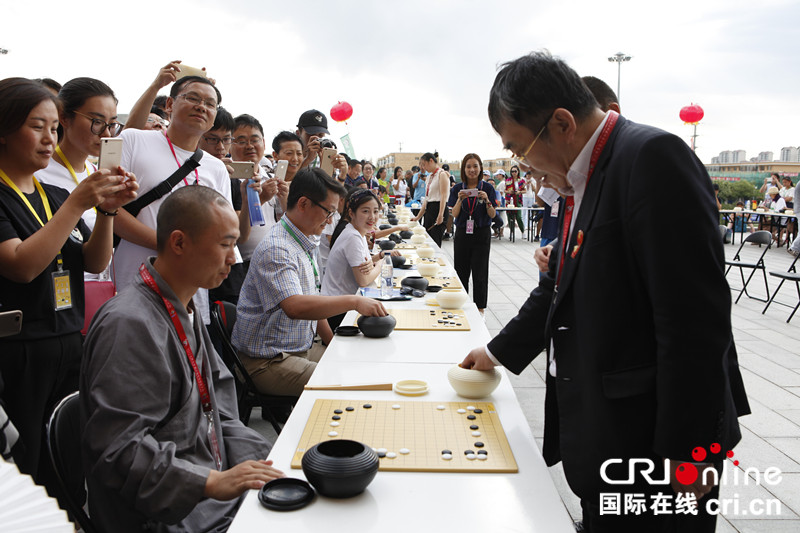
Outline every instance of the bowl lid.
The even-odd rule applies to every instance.
[[[293,478],[278,478],[267,483],[259,490],[259,500],[263,506],[271,510],[284,511],[295,510],[304,507],[313,500],[315,492],[313,488],[304,480]]]
[[[413,396],[425,395],[429,390],[427,382],[419,380],[414,380],[410,379],[408,380],[402,380],[394,383],[393,388],[394,392],[402,395]]]
[[[341,336],[354,336],[359,334],[360,332],[359,328],[355,326],[340,326],[335,330],[335,334]]]

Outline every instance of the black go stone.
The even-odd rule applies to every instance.
[[[481,414],[483,412],[482,409],[474,409],[473,413],[477,414]]]
[[[474,445],[475,447],[480,448],[484,447],[484,443],[482,442],[475,442]]]
[[[477,453],[480,455],[488,455],[488,451],[484,449],[481,449],[480,451],[479,449]]]
[[[465,456],[466,455],[470,454],[474,454],[475,452],[472,450],[468,450],[470,449],[464,451]]]
[[[347,408],[346,406],[346,411],[350,412],[354,411],[354,407],[350,406],[348,406]]]
[[[338,415],[334,415],[333,417],[332,415],[332,420],[339,420],[342,418]]]
[[[479,429],[479,426],[478,425],[472,425],[469,427],[471,430],[475,430]]]
[[[445,454],[452,454],[451,450],[445,449],[440,452],[444,455]]]
[[[471,420],[475,420],[477,418],[473,415],[471,414],[467,416],[467,419]]]
[[[376,453],[380,459],[386,457],[386,452],[380,451]]]
[[[364,409],[368,409],[372,408],[372,405],[370,404],[364,404],[363,407]]]
[[[343,411],[340,409],[335,409],[334,412],[336,414],[342,414]]]

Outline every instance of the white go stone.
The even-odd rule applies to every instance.
[[[472,411],[476,410],[475,409],[475,406],[467,406],[467,410]]]
[[[399,451],[399,453],[405,455],[410,453],[410,450],[406,448],[401,448]]]
[[[466,454],[466,458],[469,460],[475,460],[476,458],[476,454],[470,453],[471,454]]]
[[[456,411],[461,414],[467,413],[466,412],[466,410],[462,408],[461,408]]]
[[[387,453],[388,450],[385,448],[379,448],[375,451],[377,451],[377,453]]]
[[[472,434],[472,436],[477,437],[481,436],[481,433],[478,431],[473,431]]]
[[[443,460],[452,460],[452,454],[442,454],[441,456]]]
[[[485,454],[478,454],[477,457],[478,460],[487,460],[488,456]]]
[[[398,455],[394,452],[387,452],[386,455],[386,457],[392,459],[396,457]]]
[[[338,433],[335,431],[330,431],[328,434],[328,436],[333,437],[338,436]]]
[[[392,405],[392,409],[395,409],[396,410],[401,408],[401,405],[397,404],[393,404],[395,405]]]
[[[339,422],[335,421],[334,421],[330,423],[330,426],[334,427],[338,427],[340,424]]]
[[[446,408],[446,406],[444,405],[437,405],[436,409],[441,410],[445,410]]]

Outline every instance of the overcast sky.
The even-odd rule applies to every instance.
[[[349,101],[355,113],[347,125],[329,122],[335,139],[349,131],[358,157],[374,159],[397,150],[420,152],[438,150],[445,159],[460,159],[466,152],[477,152],[485,158],[503,157],[502,146],[487,119],[488,94],[499,64],[543,47],[567,61],[580,75],[595,75],[617,89],[617,66],[606,59],[620,50],[634,58],[622,65],[621,104],[625,117],[670,131],[690,142],[691,128],[677,116],[682,107],[697,102],[706,112],[698,128],[697,154],[706,163],[722,150],[745,149],[748,158],[772,150],[778,159],[781,147],[800,145],[800,68],[800,4],[795,0],[674,0],[670,2],[563,0],[558,1],[382,0],[229,1],[187,0],[118,2],[42,0],[36,2],[0,0],[0,47],[10,51],[0,57],[0,76],[51,77],[63,83],[76,76],[94,76],[111,85],[119,99],[119,112],[125,114],[165,63],[176,58],[191,66],[205,66],[223,94],[223,105],[234,114],[251,113],[263,123],[268,139],[282,129],[294,129],[301,112],[314,107],[328,113],[338,100]]]

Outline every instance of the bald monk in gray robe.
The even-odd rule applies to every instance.
[[[87,479],[90,517],[106,532],[171,531],[201,532],[227,530],[244,493],[282,475],[265,460],[271,446],[261,435],[239,422],[233,377],[215,352],[198,312],[192,309],[191,298],[198,287],[212,288],[221,282],[235,260],[233,247],[238,237],[238,220],[228,202],[212,189],[197,186],[180,189],[169,196],[158,213],[158,256],[144,263],[147,272],[165,299],[173,305],[207,386],[213,409],[213,424],[222,465],[217,467],[195,374],[162,298],[138,274],[132,285],[106,303],[95,316],[86,338],[80,383],[82,419],[85,425],[82,446]]]

